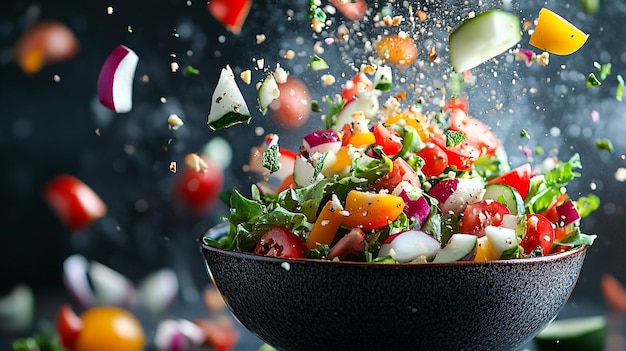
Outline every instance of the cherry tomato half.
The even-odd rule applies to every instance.
[[[276,118],[281,127],[288,129],[295,129],[300,127],[305,124],[309,117],[311,112],[311,100],[308,87],[300,80],[294,77],[290,76],[285,83],[279,84],[280,96],[269,105],[273,117]]]
[[[296,235],[286,228],[278,226],[274,226],[267,231],[261,238],[254,249],[255,254],[274,257],[293,258],[305,258],[303,253],[306,249],[304,242]]]
[[[555,231],[552,222],[544,216],[539,214],[526,214],[526,232],[520,244],[523,247],[525,255],[539,247],[543,255],[546,255],[550,253],[551,247],[555,239]]]
[[[105,215],[107,211],[107,207],[100,197],[87,185],[77,178],[66,174],[62,174],[57,176],[47,183],[43,192],[44,199],[64,225],[71,230],[76,231],[83,229]]]
[[[353,0],[349,1],[341,0],[331,0],[331,3],[348,19],[352,21],[358,21],[362,19],[365,15],[368,9],[367,1],[363,0]]]
[[[499,140],[496,135],[486,123],[474,117],[470,116],[462,110],[458,109],[450,111],[450,129],[455,131],[462,132],[466,137],[467,142],[473,145],[479,149],[481,155],[488,155],[490,156],[495,154],[500,144]]]
[[[342,99],[346,100],[346,104],[356,98],[360,89],[369,90],[374,89],[374,85],[372,81],[362,72],[358,72],[352,79],[346,83],[341,92],[340,95]]]
[[[234,33],[237,34],[241,31],[246,18],[252,5],[252,0],[210,0],[207,5],[208,10],[225,28]]]
[[[417,155],[424,160],[424,164],[421,169],[422,173],[428,177],[436,177],[440,175],[445,169],[448,165],[448,156],[442,148],[437,145],[433,143],[427,143],[425,147],[418,151]]]
[[[65,348],[72,349],[84,327],[84,323],[81,319],[73,310],[69,305],[65,304],[58,310],[55,322],[55,326],[61,343]]]
[[[80,317],[83,323],[83,330],[79,335],[74,346],[73,351],[139,351],[144,349],[145,343],[145,337],[143,329],[141,325],[135,316],[122,308],[102,306],[104,307],[95,307],[88,310]]]
[[[460,145],[454,146],[446,146],[446,143],[443,138],[434,137],[429,140],[444,150],[448,158],[448,166],[454,166],[457,170],[464,171],[470,170],[476,160],[480,155],[480,151],[474,146],[466,141],[462,142]]]
[[[206,163],[206,169],[202,170],[197,170],[187,167],[177,174],[173,186],[174,197],[195,214],[203,214],[210,210],[216,203],[223,184],[223,170],[214,162],[207,158],[202,158]]]
[[[516,189],[520,194],[523,200],[527,196],[530,186],[530,179],[532,176],[532,172],[531,165],[527,163],[520,166],[489,181],[488,180],[488,184],[503,184],[508,185]]]
[[[380,146],[385,155],[389,155],[389,156],[397,154],[401,150],[403,146],[401,138],[397,132],[386,127],[381,123],[377,123],[373,128],[373,132],[376,142],[376,144]]]
[[[393,167],[391,171],[377,181],[373,186],[374,189],[386,189],[390,192],[393,192],[396,187],[403,181],[405,181],[415,187],[421,187],[420,181],[414,169],[402,158],[398,158],[393,161]]]
[[[484,236],[484,228],[490,225],[495,226],[501,226],[504,214],[510,214],[509,209],[503,204],[499,202],[491,200],[483,200],[469,204],[464,211],[460,226],[460,233],[473,234],[480,236]]]

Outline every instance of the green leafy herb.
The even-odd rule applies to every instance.
[[[461,94],[464,90],[466,86],[466,83],[463,76],[463,73],[458,72],[454,72],[450,74],[450,75],[448,83],[448,89],[449,89],[452,96],[457,96]]]
[[[310,19],[316,19],[322,22],[326,21],[326,14],[322,9],[318,7],[315,0],[310,0],[309,5],[310,3],[309,10],[307,16]]]
[[[598,79],[594,73],[589,73],[588,78],[587,76],[586,84],[588,87],[592,87],[599,86],[602,84],[599,79]]]
[[[185,74],[190,76],[193,75],[197,75],[200,73],[198,69],[195,68],[190,65],[187,65],[185,68],[184,72]]]
[[[315,179],[318,177],[318,176],[322,171],[326,157],[328,156],[328,152],[325,152],[315,163],[314,168],[314,172],[312,178]]]
[[[278,161],[279,149],[278,145],[273,145],[263,151],[262,158],[262,166],[267,169],[271,172],[277,172],[281,166]]]
[[[611,72],[612,67],[612,63],[601,64],[597,62],[594,62],[595,74],[598,76],[599,80],[603,81],[607,79]]]
[[[580,0],[580,5],[583,11],[588,14],[594,14],[598,12],[600,5],[600,0]]]
[[[589,195],[581,197],[574,201],[575,206],[581,218],[587,217],[591,213],[599,208],[600,204],[600,200],[599,197],[593,194],[589,194]]]
[[[561,239],[554,241],[552,247],[560,246],[575,247],[583,245],[592,245],[598,235],[590,235],[581,233],[579,228],[575,228],[574,230]]]
[[[304,253],[307,258],[323,259],[327,257],[330,252],[330,248],[329,245],[325,244],[317,244],[319,245],[315,248],[305,251]]]
[[[531,138],[528,132],[524,129],[522,129],[520,133],[520,137],[523,138],[529,139]]]
[[[596,149],[601,150],[605,150],[611,153],[614,151],[613,145],[610,139],[602,138],[600,139],[596,139],[595,141],[595,145]]]
[[[536,146],[533,151],[534,154],[538,156],[543,155],[544,152],[543,147],[539,146]]]
[[[311,103],[311,111],[314,112],[321,112],[322,110],[317,100],[312,100]]]
[[[581,175],[575,170],[582,168],[579,154],[574,154],[569,161],[565,162],[560,161],[551,169],[545,172],[545,174],[531,178],[530,190],[525,200],[525,206],[528,213],[539,213],[544,211],[550,206],[554,199],[562,193],[562,188],[566,186],[569,181]]]
[[[618,101],[622,101],[624,94],[624,84],[625,86],[624,80],[622,76],[618,74],[617,77],[618,84],[616,90],[616,98]]]
[[[444,134],[445,134],[446,139],[446,146],[456,146],[460,144],[464,141],[466,140],[466,139],[465,135],[461,132],[456,131],[447,129]]]
[[[324,125],[326,129],[331,129],[336,122],[338,113],[343,109],[348,100],[341,98],[339,95],[334,102],[328,95],[324,97],[325,102],[329,105],[329,111],[323,117]]]

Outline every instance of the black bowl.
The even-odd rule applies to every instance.
[[[515,350],[528,342],[557,316],[572,292],[585,259],[586,247],[544,257],[486,262],[470,262],[411,264],[375,264],[313,260],[280,259],[224,250],[203,244],[201,236],[200,245],[208,274],[233,314],[247,329],[272,346],[284,350],[474,350],[497,351]],[[202,235],[214,237],[226,233],[228,226],[220,225]]]

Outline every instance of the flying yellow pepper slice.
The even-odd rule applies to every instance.
[[[582,31],[565,19],[547,8],[542,8],[539,13],[536,26],[534,31],[531,35],[529,44],[537,48],[556,55],[568,55],[573,53],[580,49],[587,40],[588,35]]]

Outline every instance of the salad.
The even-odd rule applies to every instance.
[[[207,244],[225,249],[286,258],[306,258],[393,263],[451,262],[461,260],[483,261],[541,256],[593,243],[595,236],[580,233],[580,219],[598,207],[598,200],[594,195],[572,199],[566,188],[568,182],[580,175],[581,162],[577,154],[565,161],[550,159],[538,166],[527,163],[511,169],[505,151],[495,133],[482,121],[468,114],[467,99],[463,96],[452,99],[437,113],[426,113],[419,102],[405,105],[395,97],[379,102],[381,90],[387,90],[392,79],[390,67],[380,66],[370,77],[362,72],[357,73],[334,99],[326,97],[329,107],[323,118],[324,127],[306,134],[298,151],[293,151],[279,146],[279,135],[267,134],[262,145],[252,150],[249,170],[263,175],[264,179],[254,184],[248,197],[237,188],[226,192],[221,196],[230,206],[228,235],[218,239],[204,238]]]

